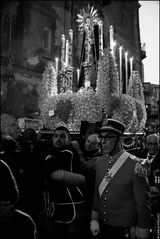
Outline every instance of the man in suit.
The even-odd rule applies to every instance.
[[[155,170],[159,170],[160,172],[160,158],[159,141],[159,136],[156,134],[151,134],[147,136],[146,143],[146,150],[142,156],[142,158],[148,157],[146,158],[149,159],[149,160],[151,164],[151,172],[149,178],[148,177],[150,186],[154,186],[155,182],[154,176]]]
[[[150,174],[148,178],[149,182],[149,184],[152,188],[155,184],[155,176],[154,178],[155,170],[160,172],[160,158],[159,141],[159,137],[158,135],[154,133],[147,136],[146,141],[146,147],[144,151],[141,150],[136,152],[135,150],[134,155],[140,158],[147,159],[149,160],[151,169],[150,172]]]
[[[158,178],[160,174],[160,158],[159,141],[159,137],[158,135],[154,133],[147,136],[146,141],[146,147],[144,151],[139,151],[135,152],[135,155],[140,158],[146,159],[149,161],[150,169],[150,173],[148,177],[149,184],[151,193],[151,201],[152,221],[151,226],[152,230],[151,237],[156,238],[157,233],[156,230],[158,221],[157,221],[158,216],[157,216],[160,210],[160,207],[158,202],[160,198],[160,186],[158,182],[159,180]]]
[[[138,238],[149,238],[149,231],[151,211],[150,210],[149,185],[145,174],[143,174],[143,164],[135,157],[124,150],[122,142],[122,136],[126,126],[119,121],[112,119],[108,119],[107,124],[100,129],[100,133],[103,152],[103,156],[96,163],[96,176],[94,200],[92,210],[90,229],[95,237],[99,234],[100,238],[117,239],[123,239],[126,235],[126,230],[130,230],[132,227],[130,238],[136,238],[136,233],[138,234]],[[137,232],[133,229],[137,228]]]

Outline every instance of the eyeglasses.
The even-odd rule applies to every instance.
[[[147,143],[147,145],[151,146],[155,146],[153,147],[158,146],[158,143],[153,143],[149,142],[151,143]]]
[[[117,135],[107,135],[105,136],[100,136],[101,141],[102,140],[109,141],[116,139],[114,138],[117,138]]]

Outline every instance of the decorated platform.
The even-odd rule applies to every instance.
[[[135,132],[140,132],[145,128],[146,118],[147,117],[146,112],[143,92],[143,88],[138,71],[133,69],[132,60],[130,67],[130,76],[124,80],[122,77],[121,52],[122,49],[120,48],[118,59],[115,55],[113,33],[114,28],[112,25],[109,29],[110,35],[110,45],[104,48],[103,39],[103,20],[98,16],[98,12],[93,6],[87,5],[85,9],[80,10],[80,12],[77,16],[77,25],[79,32],[83,38],[79,70],[72,65],[73,61],[72,56],[74,34],[72,29],[70,29],[67,40],[66,35],[62,35],[61,59],[60,66],[58,64],[58,60],[56,59],[55,64],[49,62],[43,74],[41,84],[38,89],[39,97],[39,106],[42,120],[46,128],[52,130],[61,125],[65,126],[71,131],[80,131],[82,121],[83,122],[96,123],[96,122],[103,123],[108,116],[121,121],[126,125],[126,132],[137,133]],[[73,91],[73,82],[77,81],[77,89]],[[125,93],[124,90],[124,84],[125,86]]]

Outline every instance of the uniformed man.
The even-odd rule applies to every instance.
[[[94,200],[92,210],[90,228],[94,237],[99,234],[100,238],[115,239],[120,239],[125,238],[127,231],[131,231],[130,238],[149,238],[150,217],[151,213],[150,208],[149,187],[146,175],[146,172],[138,159],[124,150],[122,142],[122,136],[125,129],[125,125],[118,121],[113,119],[108,119],[107,124],[100,129],[101,142],[102,142],[103,155],[96,163],[96,176]],[[136,167],[138,163],[140,167]]]

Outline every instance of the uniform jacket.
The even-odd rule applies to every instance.
[[[116,159],[112,162],[107,155],[103,155],[96,164],[96,173],[95,192],[93,206],[93,211],[98,212],[92,215],[92,219],[99,219],[103,223],[113,226],[124,228],[130,227],[134,225],[144,228],[149,226],[150,222],[150,216],[151,212],[150,209],[149,186],[145,177],[141,177],[135,174],[134,172],[136,161],[129,157],[114,176],[113,178],[105,189],[100,198],[98,190],[99,186],[105,175],[108,169],[112,167]]]

